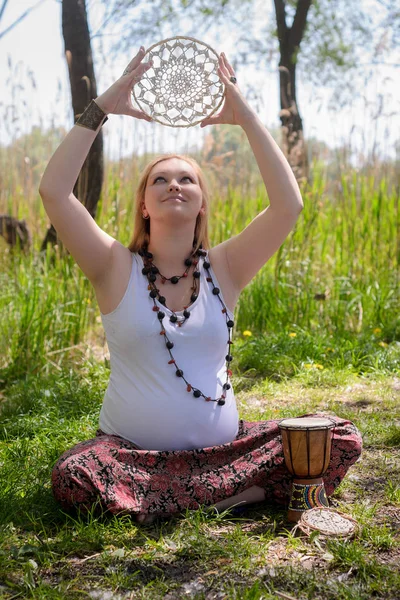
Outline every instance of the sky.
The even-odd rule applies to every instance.
[[[34,124],[46,127],[61,125],[68,129],[73,125],[68,74],[64,53],[61,25],[61,2],[54,0],[9,0],[0,25],[1,33],[28,8],[36,6],[24,20],[0,39],[0,109],[4,115],[7,106],[7,116],[0,119],[0,144],[8,144],[19,133],[28,132]],[[349,107],[334,113],[328,109],[330,94],[329,90],[313,89],[306,81],[298,80],[298,99],[306,137],[315,136],[334,148],[352,139],[352,145],[362,152],[370,150],[375,141],[384,153],[393,155],[393,143],[400,138],[400,101],[395,89],[395,78],[399,73],[394,69],[379,67],[362,94],[363,99]],[[186,129],[166,127],[158,124],[142,122],[129,117],[111,115],[103,129],[106,155],[115,158],[129,154],[133,151],[182,152],[200,144],[209,127],[201,130],[198,126]],[[266,127],[279,127],[279,84],[277,75],[263,73],[260,92],[261,102],[254,106]],[[105,91],[119,76],[138,49],[134,46],[112,62],[105,51],[102,56],[94,43],[94,59],[98,93]],[[235,41],[228,31],[217,39],[207,34],[200,38],[219,52],[224,51],[232,61],[235,54]],[[92,33],[102,21],[101,5],[98,0],[87,2]],[[259,73],[239,67],[236,74],[242,90],[246,91],[246,81],[259,79]],[[374,122],[371,117],[378,108],[379,93],[383,99],[383,113],[387,115]]]

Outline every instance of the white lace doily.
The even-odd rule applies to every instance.
[[[217,72],[218,60],[218,55],[210,46],[193,38],[179,36],[164,40],[150,47],[143,58],[143,62],[153,61],[153,66],[142,76],[140,81],[133,87],[132,94],[142,111],[151,116],[153,120],[165,125],[173,127],[190,127],[197,124],[214,113],[221,106],[224,96],[224,87],[220,80]]]
[[[350,538],[354,535],[357,529],[357,522],[350,516],[330,508],[321,508],[317,507],[309,510],[304,511],[297,525],[307,536],[313,531],[318,531],[323,535]]]

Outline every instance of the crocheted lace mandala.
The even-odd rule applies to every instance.
[[[218,55],[210,46],[195,39],[180,36],[161,41],[149,48],[143,60],[145,62],[152,60],[153,65],[134,86],[132,93],[139,107],[155,121],[171,127],[190,127],[197,124],[214,113],[221,105],[224,95],[224,87],[217,75]]]
[[[297,526],[307,535],[310,535],[312,531],[319,531],[322,535],[344,537],[352,537],[357,530],[357,522],[351,517],[336,510],[328,508],[321,508],[317,507],[310,510],[304,511]]]

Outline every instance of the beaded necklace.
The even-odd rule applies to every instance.
[[[152,310],[157,313],[161,328],[160,335],[164,336],[165,344],[170,356],[169,364],[175,366],[176,370],[175,372],[176,376],[182,378],[186,384],[187,392],[192,392],[195,398],[204,397],[205,401],[210,402],[216,402],[221,406],[225,404],[226,392],[231,386],[228,380],[232,373],[229,367],[233,357],[230,353],[230,347],[233,343],[231,338],[234,321],[228,318],[227,308],[221,298],[219,288],[215,286],[210,273],[210,264],[204,257],[208,258],[207,253],[201,246],[196,253],[192,253],[184,262],[185,270],[182,275],[168,278],[163,276],[153,261],[153,254],[148,251],[148,246],[144,245],[138,252],[143,259],[144,265],[142,273],[148,280],[149,297],[153,299],[153,305]],[[191,266],[194,265],[191,301],[193,303],[198,297],[198,287],[197,283],[201,275],[199,269],[199,258],[203,258],[203,267],[207,272],[206,281],[212,284],[212,293],[217,296],[223,308],[221,312],[225,315],[226,323],[228,331],[228,352],[225,358],[227,371],[226,376],[226,381],[223,385],[223,391],[220,397],[215,399],[205,395],[201,390],[195,388],[188,382],[184,376],[184,372],[178,366],[171,352],[174,344],[169,338],[163,326],[162,322],[166,315],[156,304],[156,299],[167,308],[165,296],[160,295],[160,290],[156,287],[157,276],[161,277],[161,285],[168,281],[175,285],[178,283],[181,278],[186,278]],[[180,328],[190,316],[189,305],[184,307],[183,316],[183,320],[179,321],[175,311],[170,310],[172,314],[169,319],[171,323],[176,323]]]

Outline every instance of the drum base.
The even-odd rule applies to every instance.
[[[293,522],[298,522],[305,511],[315,508],[324,508],[329,507],[328,501],[326,495],[324,483],[322,478],[308,480],[300,479],[293,479],[292,492],[287,517],[288,521]]]
[[[297,512],[290,510],[288,510],[287,516],[287,520],[292,523],[296,523],[300,521],[302,514],[306,511],[297,511]]]

